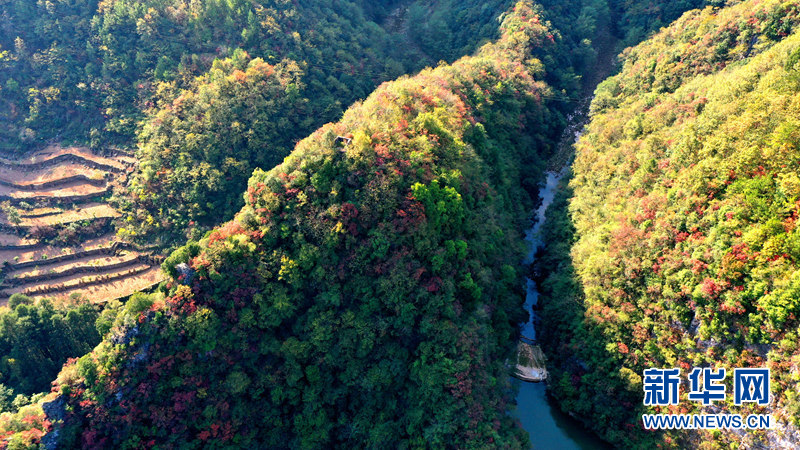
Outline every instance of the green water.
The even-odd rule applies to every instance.
[[[546,383],[528,383],[515,380],[519,385],[520,389],[517,397],[518,407],[513,413],[520,421],[524,429],[528,432],[534,449],[539,450],[605,449],[611,448],[574,419],[565,414],[555,405],[550,402],[546,394]]]
[[[542,450],[601,449],[610,448],[594,434],[590,432],[574,419],[565,414],[546,397],[546,383],[529,383],[515,380],[519,385],[519,393],[516,399],[518,408],[513,412],[528,433],[534,449]],[[536,250],[545,245],[541,238],[540,229],[545,220],[546,210],[553,201],[558,184],[564,173],[564,170],[558,172],[550,171],[539,191],[541,203],[535,214],[535,222],[526,234],[526,240],[529,244],[529,252],[524,263],[529,264],[534,263]],[[525,308],[531,315],[531,319],[522,326],[522,336],[532,340],[536,340],[536,314],[535,307],[538,303],[539,293],[534,280],[526,279],[526,297]],[[577,139],[579,132],[569,128],[566,139]],[[582,119],[579,114],[575,114],[570,119],[579,125]]]

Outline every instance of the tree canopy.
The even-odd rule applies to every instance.
[[[593,118],[578,145],[572,178],[547,227],[549,249],[540,264],[554,269],[544,283],[544,339],[553,362],[550,366],[555,395],[566,410],[573,412],[609,440],[624,447],[685,446],[701,439],[740,443],[741,436],[734,434],[671,431],[665,434],[641,432],[641,415],[659,410],[641,405],[643,369],[680,367],[685,376],[694,367],[767,367],[772,369],[773,414],[785,431],[798,424],[797,382],[790,362],[797,359],[798,265],[796,217],[798,212],[797,151],[798,80],[794,62],[799,42],[797,2],[747,1],[725,8],[693,11],[625,54],[622,72],[599,85],[592,107]],[[686,400],[685,389],[679,405],[660,408],[661,412],[700,413],[703,405]],[[756,406],[736,407],[731,397],[717,404],[723,412],[747,414],[766,411]],[[749,433],[744,445],[760,445],[775,438],[774,431]]]
[[[326,125],[301,142],[282,164],[269,171],[256,170],[248,183],[244,208],[229,222],[172,254],[163,265],[172,278],[162,300],[143,297],[127,310],[109,336],[95,351],[79,360],[57,389],[70,410],[59,434],[66,444],[130,447],[153,439],[166,445],[302,446],[439,445],[524,447],[528,439],[507,413],[511,394],[505,358],[514,353],[518,324],[524,317],[521,276],[515,267],[523,252],[519,230],[532,203],[520,180],[541,171],[558,133],[544,99],[550,93],[539,62],[531,57],[533,49],[552,44],[549,30],[528,3],[521,2],[504,18],[499,41],[484,46],[475,56],[385,84],[363,102],[352,106],[338,123]]]

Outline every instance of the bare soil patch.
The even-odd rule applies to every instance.
[[[76,176],[83,175],[90,179],[100,180],[104,179],[106,172],[102,170],[91,168],[81,164],[72,162],[68,162],[57,166],[35,169],[13,166],[12,167],[0,165],[0,179],[10,183],[25,184],[42,184]]]
[[[62,247],[47,245],[43,245],[34,249],[22,251],[14,250],[0,251],[0,265],[5,260],[14,262],[15,257],[18,257],[15,262],[22,262],[47,259],[54,256],[102,247],[110,248],[115,240],[114,233],[109,233],[100,237],[84,241],[81,246],[67,247]]]
[[[73,293],[77,293],[90,300],[95,303],[99,303],[110,300],[129,296],[134,293],[143,290],[148,289],[158,284],[165,279],[160,267],[152,267],[147,270],[132,276],[112,280],[103,284],[96,285],[83,288],[78,288],[69,292],[61,293],[51,293],[44,296],[61,300],[65,300]]]
[[[146,277],[155,283],[159,278],[145,275],[155,268],[160,274],[160,268],[150,266],[146,264],[139,264],[119,270],[111,270],[92,275],[78,274],[61,278],[43,283],[27,284],[4,290],[7,295],[12,295],[16,293],[21,293],[35,297],[57,297],[59,293],[67,295],[78,290],[85,290],[90,291],[108,284],[116,290],[128,288],[133,284],[138,284],[136,280],[142,277]],[[109,300],[110,298],[101,298],[88,297],[94,301],[100,301]],[[49,290],[49,292],[36,293],[37,289]]]
[[[52,145],[35,152],[24,158],[18,159],[9,158],[0,156],[0,163],[4,163],[17,166],[38,165],[42,164],[47,165],[56,161],[58,157],[66,155],[72,155],[80,159],[96,163],[101,165],[113,167],[121,171],[126,169],[128,166],[119,160],[97,155],[87,148],[77,147],[62,147],[58,145]]]
[[[92,195],[102,196],[108,192],[108,188],[104,186],[96,186],[82,182],[77,181],[75,182],[70,182],[69,185],[60,187],[55,189],[28,191],[13,188],[9,186],[0,184],[0,196],[6,196],[17,199],[29,199],[33,200],[43,197],[59,197],[63,198],[81,195]]]
[[[67,261],[58,261],[48,264],[51,260],[40,260],[40,263],[31,268],[25,268],[18,270],[12,270],[7,273],[7,277],[11,277],[22,280],[34,276],[45,274],[56,274],[65,272],[75,268],[92,267],[102,267],[125,262],[136,261],[139,254],[135,252],[125,252],[125,254],[115,255],[89,256]]]
[[[8,233],[0,232],[0,245],[26,245],[34,242],[32,240],[26,239],[16,235]]]
[[[21,217],[21,226],[29,227],[50,225],[67,224],[75,222],[105,218],[116,218],[120,215],[115,209],[106,204],[92,203],[91,206],[81,207],[78,209],[68,209],[56,214],[37,217]]]
[[[118,211],[97,199],[124,183],[128,173],[133,170],[136,160],[130,153],[112,151],[100,156],[87,148],[51,146],[22,158],[15,158],[0,154],[0,198],[17,209],[19,223],[11,224],[6,214],[0,214],[0,246],[13,247],[6,250],[0,249],[0,305],[5,304],[9,295],[20,292],[35,297],[66,299],[76,291],[95,303],[125,296],[158,283],[164,278],[157,260],[146,253],[122,246],[112,230],[97,238],[86,238],[108,230],[109,222],[120,216]]]

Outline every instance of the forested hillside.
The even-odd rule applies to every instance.
[[[144,67],[154,67],[151,95],[152,108],[138,134],[140,169],[129,185],[127,195],[120,199],[127,218],[126,232],[134,238],[171,246],[182,244],[188,235],[195,238],[232,216],[243,204],[241,194],[254,167],[270,169],[290,153],[296,142],[326,122],[337,120],[345,107],[367,95],[380,82],[435,64],[440,56],[452,60],[474,49],[479,40],[496,35],[496,18],[506,7],[478,8],[474,1],[465,3],[460,8],[469,14],[481,13],[452,27],[459,32],[459,41],[439,42],[437,47],[447,55],[430,55],[427,47],[415,43],[424,39],[409,31],[409,27],[427,23],[428,18],[417,18],[393,7],[402,2],[391,2],[378,11],[368,8],[377,20],[395,22],[382,28],[361,12],[361,2],[340,2],[327,8],[320,4],[263,6],[248,14],[248,24],[222,23],[219,30],[242,30],[242,39],[217,37],[215,32],[199,30],[196,44],[185,44],[194,49],[208,34],[237,49],[232,51],[205,49],[205,66],[201,57],[195,65],[177,65],[205,69],[214,56],[230,56],[216,60],[209,71],[193,79],[185,68],[160,75],[159,66],[167,67],[160,38],[153,41],[152,54],[163,55]],[[447,5],[432,4],[424,8],[435,13],[432,20],[465,18]],[[216,21],[199,20],[197,26],[203,28]],[[208,10],[207,17],[219,17],[221,12]],[[120,32],[110,28],[107,33],[112,37]],[[125,46],[128,52],[138,51],[136,46]]]
[[[522,237],[545,168],[580,97],[602,76],[592,72],[599,48],[637,41],[689,8],[723,2],[588,0],[498,1],[222,0],[0,0],[0,152],[40,160],[30,151],[52,142],[76,144],[138,160],[111,200],[123,214],[111,231],[151,252],[178,248],[162,266],[169,280],[154,292],[96,308],[82,297],[66,304],[17,296],[0,313],[0,409],[0,447],[49,446],[97,448],[180,447],[529,447],[527,435],[509,413],[514,398],[505,361],[514,356],[523,310]],[[578,148],[573,178],[545,225],[548,248],[536,272],[543,275],[543,339],[553,393],[563,407],[617,446],[695,445],[699,436],[647,434],[641,430],[641,371],[649,366],[755,366],[769,360],[780,394],[775,412],[787,424],[799,416],[794,377],[798,299],[794,260],[800,256],[794,225],[800,192],[795,156],[800,60],[796,2],[748,1],[688,14],[640,46],[625,51],[623,72],[600,85],[592,106],[593,120]],[[66,359],[66,363],[45,399],[41,393]],[[45,279],[55,270],[33,267]]]
[[[241,194],[254,167],[269,169],[281,161],[292,149],[296,141],[326,121],[337,118],[342,106],[365,96],[370,84],[443,59],[451,61],[474,48],[476,42],[498,35],[496,17],[512,2],[500,1],[489,4],[474,2],[417,2],[401,6],[384,19],[384,28],[368,28],[377,35],[369,39],[363,39],[361,21],[351,32],[363,45],[370,59],[358,58],[353,53],[359,48],[337,51],[338,40],[295,42],[300,51],[285,54],[286,59],[280,60],[262,45],[258,48],[243,47],[249,54],[237,48],[229,58],[215,60],[210,71],[181,85],[186,86],[175,95],[173,83],[159,83],[163,98],[151,109],[138,134],[140,166],[119,203],[126,214],[123,234],[141,242],[147,241],[170,247],[185,242],[186,237],[199,238],[212,227],[230,218],[243,204]],[[607,17],[607,8],[594,6],[599,3],[575,0],[572,9],[537,8],[538,13],[566,23],[571,19],[579,20],[580,26],[570,28],[565,38],[552,28],[548,46],[531,51],[544,65],[544,79],[554,86],[556,95],[567,100],[576,92],[580,79],[575,68],[583,67],[592,57],[590,42],[597,22]],[[555,112],[553,126],[557,128],[572,105],[563,101],[550,106]],[[312,29],[328,30],[332,25],[318,17]],[[384,67],[396,67],[393,72],[380,72]],[[326,93],[332,89],[339,89],[332,95]]]
[[[538,178],[559,131],[543,99],[553,93],[542,80],[542,65],[531,56],[533,50],[551,44],[551,32],[526,2],[520,2],[503,22],[501,39],[468,58],[381,86],[363,102],[350,108],[339,123],[326,125],[301,143],[282,164],[269,171],[256,170],[245,195],[246,205],[234,220],[172,254],[163,267],[173,278],[163,299],[139,297],[128,304],[109,335],[95,351],[61,371],[56,403],[44,407],[62,409],[57,440],[63,445],[130,447],[155,441],[167,445],[305,446],[437,445],[522,447],[528,439],[507,413],[511,393],[504,360],[514,352],[518,323],[525,318],[518,265],[523,249],[519,232],[532,202],[522,187],[522,177]]]
[[[657,31],[662,27],[667,27],[683,13],[692,9],[702,8],[709,5],[719,7],[726,4],[726,0],[683,0],[657,1],[609,0],[609,6],[615,15],[615,24],[622,41],[622,48],[638,44],[653,31]],[[734,0],[727,3],[733,3],[739,0]]]
[[[19,394],[28,395],[46,392],[66,359],[81,356],[89,351],[100,342],[100,335],[94,326],[99,317],[98,307],[87,303],[79,297],[73,299],[72,304],[56,304],[47,300],[35,301],[25,296],[17,294],[11,298],[6,309],[0,309],[0,360],[0,412],[11,410],[11,404]],[[21,398],[17,403],[25,403]]]
[[[255,167],[271,168],[280,163],[294,145],[294,134],[286,131],[308,128],[315,120],[309,101],[300,94],[303,86],[301,69],[293,60],[271,65],[259,58],[252,58],[242,50],[237,50],[231,58],[216,60],[210,71],[194,81],[191,88],[183,92],[150,119],[141,132],[138,171],[127,187],[129,196],[122,206],[129,212],[120,230],[120,234],[153,240],[154,236],[183,236],[186,231],[197,228],[205,230],[230,217],[243,206],[241,194]]]
[[[512,3],[507,0],[487,2],[413,1],[262,2],[205,0],[187,3],[179,0],[46,2],[7,0],[0,16],[0,101],[0,150],[20,152],[52,141],[91,145],[96,151],[110,145],[140,148],[141,167],[118,204],[125,213],[127,236],[172,247],[185,241],[187,236],[199,237],[212,226],[228,219],[242,206],[240,194],[253,167],[270,168],[288,154],[296,142],[324,123],[338,119],[345,107],[369,94],[380,82],[470,53],[480,41],[497,38],[497,16]],[[645,15],[639,3],[609,5],[601,0],[544,1],[541,14],[554,23],[554,48],[536,52],[546,69],[546,80],[563,96],[573,96],[594,56],[593,42],[596,25],[623,16],[626,24]],[[271,66],[291,68],[291,79],[232,79],[225,81],[212,61],[236,59],[237,64],[222,63],[223,71],[242,67],[242,52]],[[254,83],[281,84],[285,93],[274,106],[266,95],[250,96]],[[654,2],[645,11],[664,9],[665,20],[679,8],[670,2]],[[653,24],[636,22],[635,36],[643,33]],[[206,175],[202,186],[183,189]],[[227,137],[215,135],[221,128],[232,128]],[[566,101],[557,107],[565,114],[572,106]],[[192,95],[195,101],[173,103]],[[624,25],[619,32],[630,34],[631,28]],[[227,106],[212,104],[214,96]]]
[[[579,142],[571,180],[546,225],[550,246],[540,262],[542,270],[552,272],[544,282],[543,338],[548,345],[553,392],[565,410],[576,414],[608,440],[624,447],[693,446],[711,440],[774,448],[796,444],[799,406],[796,370],[798,333],[800,237],[796,224],[800,195],[799,167],[800,39],[800,3],[792,1],[745,1],[729,7],[690,12],[645,43],[625,52],[623,71],[597,88],[591,124]],[[658,412],[658,407],[642,407],[642,371],[649,367],[680,368],[685,376],[693,367],[726,367],[771,367],[773,401],[768,407],[734,406],[732,396],[718,404],[724,412],[773,414],[781,422],[776,430],[747,433],[643,432],[640,414]],[[690,413],[703,411],[702,403],[687,401],[684,388],[680,405],[660,408],[661,412]]]
[[[274,64],[286,58],[303,63],[309,77],[304,97],[314,99],[310,107],[319,124],[335,119],[353,100],[366,96],[378,82],[395,77],[428,61],[423,55],[400,51],[394,39],[366,16],[359,1],[319,2],[264,2],[204,0],[195,2],[168,0],[129,1],[125,0],[32,2],[25,0],[8,0],[4,6],[0,26],[4,31],[0,47],[0,88],[4,94],[3,150],[26,149],[50,138],[89,141],[98,147],[104,143],[128,144],[144,111],[206,71],[216,57],[228,57],[233,49],[241,48]],[[392,4],[369,4],[373,15]]]
[[[204,67],[202,58],[169,76],[159,74],[166,57],[162,56],[158,63],[135,64],[130,67],[154,67],[151,82],[142,84],[139,104],[148,112],[137,135],[140,164],[119,204],[126,213],[123,234],[141,242],[146,241],[172,247],[189,237],[198,238],[212,227],[231,217],[242,205],[241,192],[253,168],[269,169],[286,157],[298,140],[326,121],[337,119],[343,107],[364,96],[377,82],[444,60],[450,62],[472,50],[478,42],[497,36],[497,17],[511,2],[505,0],[490,2],[397,2],[397,8],[372,12],[382,19],[384,28],[328,9],[316,10],[310,15],[294,10],[270,18],[270,23],[283,24],[287,29],[312,30],[278,46],[270,33],[238,44],[241,48],[223,53],[230,57],[215,59],[210,70],[193,79],[189,75]],[[595,53],[592,43],[599,27],[606,27],[613,20],[609,6],[602,0],[545,1],[534,7],[543,18],[552,21],[550,45],[531,50],[544,66],[544,79],[555,89],[550,109],[563,116],[571,112],[583,77],[594,61]],[[614,5],[619,14],[635,17],[634,5]],[[152,36],[153,41],[151,54],[163,54],[162,41]],[[119,47],[140,56],[139,46],[114,44]],[[122,31],[110,28],[105,31],[110,41]],[[303,26],[293,25],[293,17],[302,17]],[[555,116],[554,126],[564,126],[560,117]],[[186,48],[193,49],[199,44],[188,41]],[[333,34],[335,28],[337,36],[345,32],[342,43]],[[234,40],[211,36],[233,45]],[[130,98],[121,98],[121,104],[131,104]],[[222,28],[245,26],[235,22]],[[631,30],[624,27],[619,30],[623,36]],[[241,33],[258,28],[254,24]],[[141,114],[135,107],[128,113]],[[109,12],[102,17],[120,15]]]

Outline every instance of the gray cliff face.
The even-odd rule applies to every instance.
[[[66,403],[62,396],[58,396],[54,400],[42,404],[42,408],[47,418],[53,425],[52,430],[41,438],[41,443],[44,448],[48,450],[53,450],[59,447],[59,443],[60,431],[63,424],[63,421],[66,416]]]

